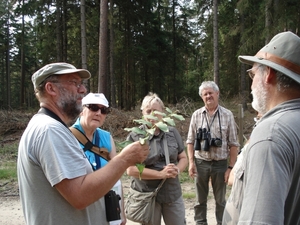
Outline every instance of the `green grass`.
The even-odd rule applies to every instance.
[[[179,178],[180,183],[190,182],[193,183],[193,180],[189,177],[188,172],[186,167],[186,170],[180,173]]]
[[[189,192],[187,193],[183,193],[182,195],[184,199],[195,199],[196,198],[196,194],[194,191],[193,193]]]
[[[2,145],[4,146],[0,148],[0,163],[2,160],[9,159],[15,159],[17,158],[18,150],[18,143],[14,142],[16,143],[8,144]]]
[[[6,180],[17,179],[17,166],[15,161],[10,161],[6,162],[1,162],[0,167],[0,180]]]
[[[2,146],[4,147],[0,149],[0,180],[16,180],[17,178],[17,159],[18,147],[18,143],[12,143],[14,144],[9,144]]]

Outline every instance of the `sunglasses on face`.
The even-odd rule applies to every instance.
[[[85,105],[88,109],[94,112],[97,112],[100,108],[101,114],[108,114],[110,112],[110,108],[102,106],[102,107],[97,106],[99,105],[93,104],[89,104]]]

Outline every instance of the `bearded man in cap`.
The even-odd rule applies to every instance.
[[[76,69],[73,65],[66,63],[53,63],[45,66],[32,75],[32,79],[36,96],[40,103],[41,108],[37,114],[33,116],[23,134],[19,144],[18,163],[18,178],[20,194],[26,224],[33,225],[45,224],[50,225],[64,224],[93,225],[97,224],[108,225],[105,212],[104,196],[120,178],[128,167],[144,161],[148,153],[148,146],[143,146],[136,142],[124,148],[122,152],[114,157],[105,167],[94,172],[90,164],[75,137],[67,127],[73,122],[82,110],[82,99],[87,91],[83,83],[91,76],[89,71],[82,69]]]
[[[252,106],[259,114],[263,115],[252,132],[247,151],[245,153],[241,168],[236,173],[236,177],[242,184],[239,189],[232,192],[227,202],[224,213],[223,220],[223,225],[234,224],[268,224],[273,225],[277,224],[294,225],[300,224],[299,210],[300,206],[300,135],[300,38],[291,32],[284,32],[278,34],[254,56],[239,56],[239,61],[253,66],[248,72],[253,81],[251,86],[253,98]]]

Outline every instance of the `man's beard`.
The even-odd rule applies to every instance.
[[[257,87],[253,89],[251,94],[253,95],[252,107],[259,113],[262,115],[264,115],[267,111],[267,92],[263,85],[263,82],[258,82],[257,85]]]
[[[57,103],[58,106],[68,118],[69,119],[72,121],[73,121],[78,117],[82,110],[82,105],[77,102],[78,98],[84,96],[78,96],[81,94],[77,94],[75,95],[64,88],[59,86],[60,94],[62,97]]]

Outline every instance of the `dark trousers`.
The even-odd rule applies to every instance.
[[[222,223],[222,219],[225,206],[226,202],[225,198],[226,192],[226,184],[224,181],[224,175],[227,169],[227,160],[213,161],[207,161],[199,159],[195,159],[195,162],[197,170],[197,176],[195,180],[196,185],[197,197],[197,203],[194,207],[195,216],[194,217],[196,224],[207,225],[207,199],[209,191],[209,181],[211,178],[212,189],[213,187],[213,192],[216,203],[215,213],[217,222],[218,225]]]

